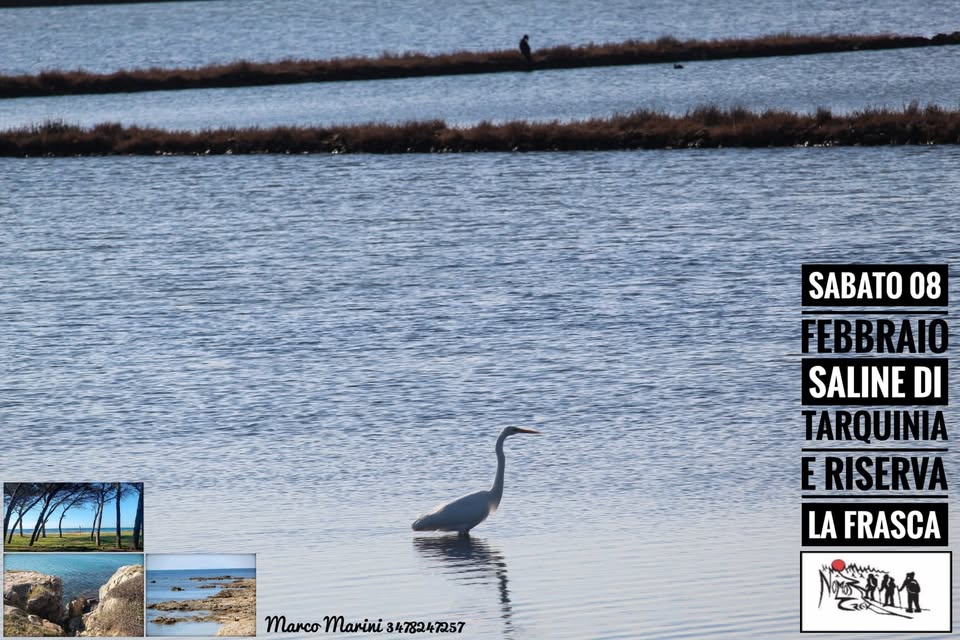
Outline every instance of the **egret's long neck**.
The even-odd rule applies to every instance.
[[[494,507],[498,506],[501,500],[503,491],[505,466],[505,457],[503,449],[504,442],[506,438],[506,433],[503,433],[497,440],[495,449],[498,463],[495,480],[490,492],[491,496],[490,500]]]

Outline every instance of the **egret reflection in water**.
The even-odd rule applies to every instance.
[[[415,537],[413,541],[416,549],[432,566],[441,568],[445,574],[457,582],[469,585],[476,584],[488,584],[492,579],[496,582],[501,617],[504,622],[504,636],[509,637],[513,629],[512,622],[512,609],[509,591],[506,560],[502,553],[484,540],[471,537],[452,536],[442,537]]]

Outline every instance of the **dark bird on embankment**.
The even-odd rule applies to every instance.
[[[529,37],[526,33],[522,38],[519,43],[519,48],[521,53],[529,64],[533,63],[531,48],[529,44]]]

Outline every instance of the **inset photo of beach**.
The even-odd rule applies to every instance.
[[[10,552],[118,552],[142,551],[144,547],[143,515],[144,511],[143,483],[118,482],[86,483],[3,483],[4,527],[3,550]]]
[[[144,576],[143,553],[67,553],[61,554],[9,553],[4,555],[3,590],[3,629],[5,637],[74,636],[99,637],[139,637],[144,635]]]
[[[147,636],[256,636],[256,554],[148,554],[146,559],[147,571]]]

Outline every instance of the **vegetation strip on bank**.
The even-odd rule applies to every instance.
[[[671,37],[664,37],[652,42],[632,40],[620,43],[552,47],[534,51],[532,63],[528,63],[516,50],[469,52],[429,55],[420,53],[386,54],[378,58],[355,57],[326,60],[284,60],[273,62],[242,61],[191,68],[168,69],[158,68],[124,70],[102,74],[81,71],[44,71],[35,75],[0,75],[0,98],[6,98],[256,86],[284,84],[402,78],[662,63],[740,58],[803,55],[821,53],[953,45],[960,44],[960,31],[931,37],[889,34],[855,35],[809,35],[781,34],[751,38],[681,41]]]
[[[737,108],[700,107],[680,117],[647,110],[603,119],[535,123],[520,121],[497,124],[485,122],[469,127],[451,127],[439,120],[406,123],[324,127],[229,128],[199,131],[175,131],[107,124],[86,128],[56,122],[0,132],[0,156],[31,157],[118,155],[172,155],[332,153],[405,153],[609,150],[686,148],[960,144],[960,111],[913,104],[901,110],[873,109],[838,116],[823,108],[811,115],[772,110],[759,113]]]

